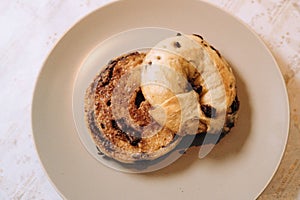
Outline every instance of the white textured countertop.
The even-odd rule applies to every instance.
[[[0,88],[0,199],[42,199],[53,200],[61,198],[50,183],[40,163],[34,144],[31,128],[31,104],[34,87],[39,72],[46,57],[62,35],[82,17],[110,1],[108,0],[46,0],[42,1],[36,0],[12,0],[0,2]],[[288,144],[284,157],[277,172],[269,185],[259,199],[300,199],[300,62],[300,0],[210,0],[210,2],[228,11],[249,25],[254,31],[260,35],[272,52],[278,63],[284,77],[287,87],[290,100],[291,121]]]

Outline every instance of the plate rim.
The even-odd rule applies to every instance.
[[[44,56],[44,60],[39,70],[34,82],[34,89],[32,95],[31,94],[32,99],[30,107],[31,125],[31,132],[33,136],[34,145],[36,152],[38,156],[38,159],[47,178],[57,193],[64,199],[67,199],[57,187],[48,173],[45,165],[41,158],[41,156],[37,146],[36,135],[34,128],[34,121],[33,112],[34,114],[35,101],[37,94],[37,88],[41,78],[41,74],[43,73],[46,64],[49,58],[57,48],[60,42],[63,41],[66,36],[80,23],[91,15],[99,11],[104,8],[120,2],[124,2],[125,0],[112,0],[107,2],[95,9],[83,15],[64,31],[63,33],[48,52],[46,56]],[[268,181],[265,185],[257,195],[256,198],[260,196],[270,183],[278,170],[283,158],[286,151],[289,136],[289,132],[291,124],[290,115],[290,108],[289,97],[288,93],[287,86],[284,80],[283,74],[276,59],[271,50],[260,36],[255,32],[253,28],[242,20],[242,19],[219,6],[210,2],[205,1],[201,0],[193,0],[205,4],[206,4],[219,10],[225,13],[236,20],[249,31],[250,31],[252,35],[256,37],[256,38],[268,53],[269,57],[272,58],[273,62],[276,66],[276,70],[280,76],[281,86],[283,87],[285,103],[284,105],[286,108],[286,117],[287,122],[285,125],[286,130],[285,131],[285,135],[284,148],[282,152],[275,168],[271,176]],[[131,0],[126,0],[127,1]]]

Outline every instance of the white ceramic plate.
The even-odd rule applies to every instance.
[[[289,109],[285,85],[277,65],[269,51],[257,36],[235,18],[223,11],[209,4],[194,0],[153,0],[149,1],[133,0],[127,0],[112,3],[95,11],[76,24],[59,42],[48,57],[42,69],[36,86],[32,108],[32,124],[34,137],[38,153],[45,169],[51,180],[62,196],[68,199],[198,199],[255,199],[263,190],[271,179],[279,164],[284,151],[288,135],[289,119]],[[238,91],[241,103],[240,116],[237,125],[213,150],[208,156],[202,159],[198,159],[198,148],[192,148],[178,160],[169,166],[161,170],[145,174],[131,174],[118,172],[101,164],[87,151],[81,142],[76,130],[72,110],[72,98],[78,72],[90,57],[97,46],[106,39],[115,34],[128,30],[143,27],[159,27],[177,30],[184,33],[198,33],[217,48],[227,60],[231,63],[237,78]],[[120,49],[116,43],[116,49]]]

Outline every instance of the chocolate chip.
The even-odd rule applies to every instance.
[[[113,75],[113,71],[115,66],[117,63],[117,62],[115,59],[114,62],[113,60],[109,66],[108,64],[108,66],[104,71],[100,73],[100,78],[98,82],[99,84],[99,86],[103,87],[109,84],[110,81]]]
[[[203,37],[197,34],[193,34],[193,35],[199,37],[202,41],[203,39]]]
[[[178,42],[174,42],[174,46],[177,48],[180,48],[181,46],[182,45]]]
[[[152,65],[152,61],[149,61],[148,64],[151,65]]]
[[[117,62],[117,60],[110,60],[108,63],[108,65],[115,65]]]
[[[141,138],[133,138],[131,142],[130,140],[130,144],[133,146],[137,146],[138,144],[141,140]]]
[[[210,44],[210,48],[215,51],[218,55],[220,58],[221,56],[221,55],[217,49],[216,49],[211,45]]]
[[[205,116],[209,118],[213,118],[216,117],[216,109],[213,107],[209,105],[201,105],[201,109],[205,115]]]
[[[111,105],[111,101],[109,99],[106,103],[107,106],[110,106]]]
[[[115,129],[119,130],[119,128],[116,121],[115,120],[111,120],[112,127]]]
[[[217,50],[211,45],[210,44],[210,48],[215,51]]]
[[[137,108],[139,108],[141,103],[144,101],[145,101],[145,99],[143,94],[141,90],[141,88],[137,93],[136,95],[135,104]]]
[[[102,129],[106,128],[104,127],[106,126],[102,123],[100,124]]]
[[[181,33],[177,33],[176,36],[181,36],[182,34]]]
[[[132,134],[127,134],[125,135],[127,140],[129,141],[130,145],[135,146],[137,146],[140,141],[141,141],[141,137],[130,135]]]
[[[201,85],[199,86],[193,86],[193,90],[199,94],[202,92],[202,86]]]
[[[234,122],[230,122],[226,124],[226,127],[231,128],[235,126]]]
[[[236,96],[234,101],[233,102],[230,107],[231,109],[231,113],[234,113],[239,110],[240,103],[237,96]]]

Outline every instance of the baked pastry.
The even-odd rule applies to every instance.
[[[182,138],[167,128],[161,126],[156,122],[152,120],[148,112],[151,106],[144,98],[138,83],[140,71],[139,67],[143,61],[145,53],[134,52],[119,57],[110,61],[106,67],[95,79],[86,91],[85,104],[85,116],[88,128],[97,147],[105,155],[124,163],[132,163],[141,160],[153,160],[164,155],[176,147]]]
[[[156,120],[178,134],[183,135],[187,134],[202,133],[218,134],[224,132],[228,132],[233,125],[237,117],[237,111],[239,107],[239,103],[236,91],[236,81],[229,64],[214,47],[209,44],[199,35],[180,35],[174,37],[168,38],[160,42],[147,53],[143,64],[147,66],[142,71],[142,91],[145,97],[155,109],[151,110],[151,115]]]
[[[236,92],[236,82],[230,66],[217,50],[210,45],[199,35],[179,35],[160,42],[148,52],[133,52],[114,59],[108,63],[104,70],[99,73],[86,91],[85,102],[85,115],[87,126],[98,149],[107,156],[124,163],[131,163],[142,160],[153,160],[162,156],[173,150],[180,142],[185,135],[192,135],[204,133],[215,134],[224,134],[230,131],[236,121],[239,104]]]

